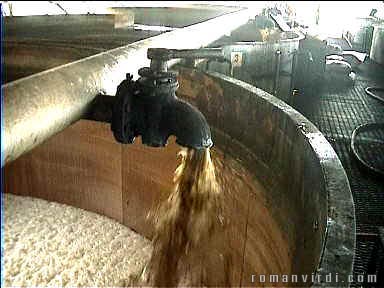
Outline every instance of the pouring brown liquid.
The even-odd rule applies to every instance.
[[[174,179],[174,190],[154,214],[155,221],[155,235],[153,239],[153,251],[150,261],[141,277],[141,281],[144,285],[157,286],[176,286],[180,285],[197,286],[230,286],[229,280],[231,263],[231,258],[227,247],[223,245],[218,247],[218,243],[227,243],[223,240],[225,236],[225,222],[223,216],[223,195],[216,179],[215,168],[211,159],[209,149],[197,150],[185,148],[179,153],[182,158],[182,162],[175,172]],[[212,277],[212,275],[222,275],[219,277]]]
[[[196,287],[213,286],[217,287],[262,286],[271,286],[270,283],[251,283],[251,274],[281,274],[290,272],[289,249],[282,233],[267,208],[264,197],[264,188],[247,171],[238,161],[216,149],[200,151],[184,149],[180,152],[182,164],[175,170],[173,188],[170,195],[160,203],[158,209],[153,209],[150,216],[155,225],[153,240],[153,252],[150,260],[141,273],[128,283],[132,286],[167,286]],[[280,288],[285,283],[272,283]]]

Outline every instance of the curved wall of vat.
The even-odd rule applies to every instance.
[[[354,256],[355,240],[355,222],[354,205],[347,177],[339,159],[331,146],[317,128],[297,111],[269,93],[243,82],[214,72],[203,74],[195,72],[186,72],[181,74],[180,93],[197,106],[206,116],[208,121],[214,128],[215,143],[225,143],[225,152],[230,154],[241,160],[245,167],[259,179],[266,189],[266,199],[268,207],[286,237],[291,253],[291,273],[300,275],[315,273],[321,277],[320,283],[313,283],[314,286],[329,285],[323,276],[329,273],[345,276],[351,274]],[[348,286],[348,283],[337,283],[337,286]],[[252,230],[252,224],[250,220],[248,229]]]
[[[263,195],[257,198],[251,189],[236,190],[236,195],[228,193],[226,216],[233,223],[230,242],[233,249],[233,268],[232,283],[236,286],[254,286],[252,275],[267,273],[303,275],[337,273],[341,275],[351,274],[354,254],[355,236],[354,204],[346,175],[333,149],[316,127],[295,110],[264,91],[238,80],[213,72],[207,74],[182,68],[180,70],[178,95],[197,106],[206,117],[213,131],[214,142],[219,151],[235,160],[246,169],[252,187],[259,187]],[[111,217],[148,237],[153,234],[153,224],[147,219],[148,212],[167,196],[172,186],[172,174],[177,165],[176,156],[179,147],[173,143],[164,149],[149,148],[139,144],[122,146],[114,141],[108,124],[81,120],[25,155],[5,167],[5,192],[37,197],[72,205]],[[260,246],[265,240],[261,239],[262,222],[271,223],[271,247]],[[268,209],[269,218],[261,219],[260,209]],[[299,286],[329,285],[308,281]],[[265,266],[260,265],[260,254],[264,257]]]

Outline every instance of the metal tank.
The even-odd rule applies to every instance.
[[[292,74],[292,64],[294,53],[299,49],[299,41],[304,38],[304,36],[292,31],[288,32],[282,32],[279,37],[278,41],[272,43],[267,41],[263,42],[238,42],[224,46],[224,49],[227,55],[232,55],[232,53],[237,52],[242,53],[242,57],[243,61],[240,67],[244,70],[244,73],[249,73],[254,77],[260,77],[272,75],[276,72],[276,66],[278,59],[280,57],[280,73],[285,73]],[[279,50],[280,56],[277,56]]]
[[[372,27],[379,21],[373,17],[359,17],[354,20],[356,21],[354,24],[356,30],[353,36],[352,47],[354,50],[365,53],[370,53],[373,37],[373,32],[374,28]]]
[[[370,51],[370,58],[374,61],[379,64],[384,65],[384,24],[380,24],[382,25],[375,25],[373,34],[371,50]]]
[[[225,51],[228,63],[209,63],[206,68],[211,71],[216,71],[257,86],[273,94],[288,103],[291,92],[291,87],[295,66],[297,52],[298,54],[300,40],[304,39],[304,35],[293,31],[279,33],[279,40],[275,41],[258,41],[238,42],[230,43],[231,39],[226,39],[224,43],[216,43],[215,46],[221,46]],[[236,57],[241,60],[236,62]]]

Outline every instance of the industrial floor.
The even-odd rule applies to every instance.
[[[296,98],[294,106],[298,110],[317,126],[333,147],[338,155],[346,171],[355,203],[356,223],[356,252],[354,268],[354,274],[360,274],[369,273],[369,264],[380,261],[383,267],[383,254],[379,236],[379,229],[384,226],[384,179],[376,176],[364,169],[354,157],[350,148],[351,136],[354,129],[361,124],[376,122],[384,123],[384,103],[367,95],[364,89],[369,86],[384,87],[384,66],[379,65],[368,59],[354,69],[356,75],[356,79],[353,85],[340,87],[339,83],[328,83],[319,89],[315,89],[305,95],[301,95]],[[377,140],[376,145],[366,146],[366,153],[371,155],[375,164],[383,169],[384,157],[384,131],[382,129],[376,133]],[[353,283],[352,287],[363,287],[367,286],[357,283]]]

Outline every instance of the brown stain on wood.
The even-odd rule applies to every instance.
[[[36,197],[67,204],[108,216],[131,228],[150,239],[153,234],[153,223],[146,215],[168,196],[173,186],[172,181],[174,171],[178,164],[177,153],[180,149],[172,137],[165,148],[153,148],[142,145],[138,138],[133,145],[121,145],[114,141],[109,125],[85,120],[81,120],[50,139],[43,144],[5,167],[5,192]],[[212,157],[216,167],[217,178],[225,193],[225,216],[228,220],[230,240],[224,244],[231,247],[233,256],[231,282],[235,286],[243,285],[256,286],[251,281],[251,274],[286,274],[290,272],[292,262],[287,242],[267,208],[264,197],[265,189],[239,162],[225,155],[219,149],[213,149]]]

